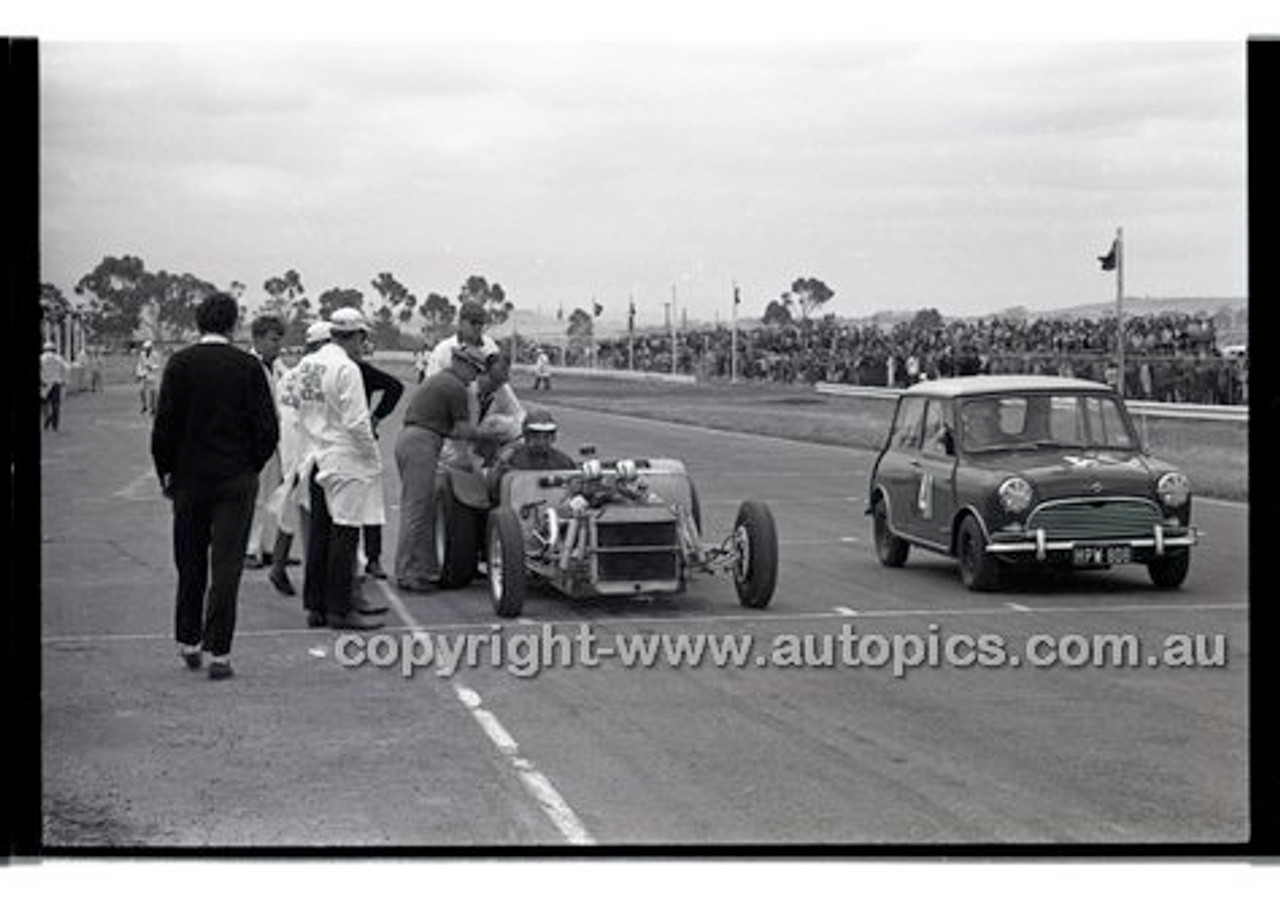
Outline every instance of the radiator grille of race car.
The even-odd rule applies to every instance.
[[[597,523],[597,560],[599,577],[604,580],[622,580],[635,581],[676,579],[679,575],[679,545],[676,523],[672,521],[654,522]]]

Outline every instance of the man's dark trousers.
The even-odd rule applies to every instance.
[[[60,422],[60,410],[62,390],[62,385],[57,382],[49,386],[43,405],[44,413],[43,428],[48,429],[58,430]]]
[[[215,657],[229,654],[234,630],[238,593],[258,485],[257,472],[249,471],[221,481],[201,481],[174,487],[174,551],[178,577],[178,591],[176,611],[176,635],[179,642],[189,645],[203,644],[203,649]]]
[[[309,611],[323,612],[328,615],[346,616],[350,611],[354,569],[361,531],[360,527],[338,525],[333,522],[328,510],[324,491],[317,481],[313,472],[309,485],[310,511],[304,584],[304,607]]]

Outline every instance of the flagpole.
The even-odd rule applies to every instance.
[[[677,370],[678,348],[676,326],[676,286],[674,282],[672,285],[672,293],[670,323],[671,349],[671,374],[676,376]]]
[[[739,290],[736,280],[733,284],[733,297],[731,323],[731,383],[737,384],[738,360],[737,337],[737,309],[739,302]]]
[[[634,371],[634,319],[635,315],[634,294],[629,294],[628,322],[628,366],[629,370]]]
[[[1125,387],[1124,329],[1123,308],[1123,279],[1124,263],[1123,228],[1119,227],[1116,233],[1116,301],[1117,323],[1117,362],[1118,366],[1117,389],[1121,397],[1124,397]]]

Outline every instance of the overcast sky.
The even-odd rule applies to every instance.
[[[1116,283],[1096,262],[1124,227],[1126,294],[1231,298],[1247,294],[1245,41],[1191,41],[651,42],[103,42],[41,40],[42,277],[67,292],[106,255],[138,254],[150,269],[190,272],[222,286],[239,279],[258,298],[263,280],[295,267],[312,297],[330,287],[357,287],[373,306],[372,278],[388,270],[421,298],[433,290],[453,297],[471,273],[499,282],[516,306],[549,312],[602,302],[606,320],[620,320],[634,295],[640,325],[659,323],[672,292],[696,319],[727,318],[735,280],[751,316],[801,276],[819,277],[836,292],[827,309],[846,316],[935,305],[945,313],[974,314],[1020,304],[1041,309],[1110,300]]]

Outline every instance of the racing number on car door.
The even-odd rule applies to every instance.
[[[954,511],[953,481],[956,459],[949,434],[953,432],[949,403],[946,399],[933,398],[928,401],[922,423],[921,446],[916,460],[919,482],[916,505],[919,535],[930,542],[945,544],[949,541],[950,520]]]
[[[928,471],[921,471],[916,503],[917,513],[921,519],[928,521],[933,518],[933,484],[934,478],[932,473]]]

